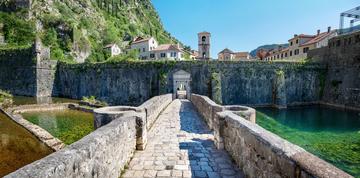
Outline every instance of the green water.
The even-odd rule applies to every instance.
[[[268,130],[314,154],[343,170],[356,177],[360,177],[360,112],[355,112],[345,111],[317,106],[308,107],[294,108],[284,110],[280,110],[268,108],[257,108],[257,124]]]
[[[34,136],[29,132],[11,120],[6,116],[0,112],[0,178],[30,163],[46,156],[53,152],[51,149],[41,142]]]
[[[38,98],[34,97],[18,96],[14,96],[13,99],[13,104],[17,106],[22,105],[39,104],[43,104],[60,103],[77,103],[80,101],[78,100],[70,99],[66,98],[48,97],[47,97]]]
[[[90,133],[94,130],[93,121],[93,114],[79,111],[71,110],[60,110],[58,111],[52,111],[30,112],[22,114],[24,118],[46,130],[51,134],[62,141],[66,144],[69,145],[79,140]]]

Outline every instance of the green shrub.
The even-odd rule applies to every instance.
[[[0,90],[0,107],[6,108],[11,106],[13,102],[13,96],[8,92]]]
[[[17,15],[19,14],[13,13],[8,13],[0,12],[0,23],[4,23],[3,31],[6,41],[9,45],[19,45],[19,46],[32,44],[34,42],[36,34],[35,29],[35,24],[34,22],[29,20],[25,20],[22,18]]]
[[[107,106],[109,105],[105,102],[98,100],[97,100],[95,96],[90,96],[88,97],[83,97],[81,101],[94,105]]]

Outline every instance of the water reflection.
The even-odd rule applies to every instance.
[[[30,133],[26,130],[12,121],[8,118],[2,113],[0,113],[0,173],[0,177],[12,172],[32,162],[42,158],[53,152],[51,149],[42,143]]]

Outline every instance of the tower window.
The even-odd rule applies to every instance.
[[[207,53],[203,52],[203,58],[206,58],[206,54]]]
[[[206,36],[203,36],[202,38],[202,42],[206,42]]]

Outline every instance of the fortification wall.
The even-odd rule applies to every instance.
[[[327,65],[327,74],[325,77],[325,81],[323,85],[324,89],[323,95],[321,99],[324,103],[338,106],[348,108],[360,108],[360,31],[358,32],[346,35],[342,35],[334,38],[329,41],[329,46],[327,47],[312,51],[309,51],[309,57],[314,60],[321,61]]]
[[[55,95],[79,99],[84,96],[88,96],[93,95],[112,104],[119,105],[138,105],[142,103],[153,96],[165,93],[172,93],[173,87],[173,73],[179,70],[185,70],[191,74],[191,89],[193,93],[197,93],[208,96],[211,98],[221,97],[218,101],[224,104],[269,105],[277,105],[284,106],[292,104],[318,101],[320,94],[321,73],[324,71],[324,66],[317,64],[305,64],[290,62],[279,62],[275,63],[263,62],[215,62],[161,62],[141,62],[109,64],[85,64],[79,65],[59,64],[55,82],[56,86]],[[217,74],[215,78],[213,74]]]
[[[37,81],[36,70],[36,61],[33,54],[33,48],[29,47],[30,48],[16,49],[17,50],[11,49],[4,49],[0,51],[0,89],[9,91],[13,94],[30,96],[34,96],[36,92],[37,84],[36,79]]]

